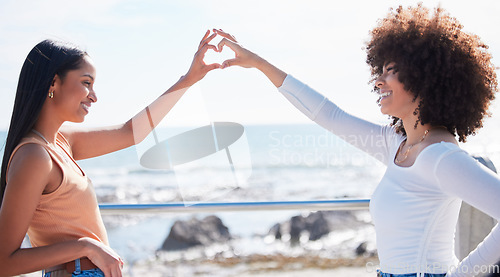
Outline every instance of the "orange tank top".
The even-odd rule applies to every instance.
[[[36,136],[24,137],[14,150],[10,158],[11,159],[17,150],[25,144],[33,143],[38,144],[45,148],[51,157],[55,164],[59,166],[62,172],[62,182],[55,191],[46,194],[42,194],[40,201],[35,211],[28,230],[28,234],[32,247],[38,247],[53,244],[59,242],[78,239],[83,237],[87,237],[95,239],[108,245],[108,240],[106,231],[101,216],[93,186],[90,179],[86,175],[82,169],[78,166],[72,156],[71,148],[68,142],[61,133],[58,133],[56,140],[57,149],[53,149],[43,138]]]

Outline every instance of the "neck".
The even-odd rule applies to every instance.
[[[64,121],[58,119],[53,117],[50,117],[47,112],[45,112],[42,108],[42,112],[40,114],[38,119],[34,125],[33,128],[34,129],[44,136],[44,137],[49,143],[54,144],[55,144],[56,137],[58,132]]]
[[[406,140],[408,145],[410,145],[418,143],[422,138],[426,130],[429,130],[433,127],[429,124],[420,125],[419,123],[415,129],[416,118],[415,120],[411,120],[403,121],[403,125],[406,132],[407,140]]]

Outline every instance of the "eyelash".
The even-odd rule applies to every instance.
[[[86,86],[90,86],[91,84],[91,82],[86,81],[83,82]]]

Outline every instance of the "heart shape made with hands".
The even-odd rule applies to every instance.
[[[205,54],[204,60],[205,64],[209,65],[210,64],[217,63],[221,65],[224,61],[235,58],[235,52],[231,49],[229,47],[223,46],[221,52],[217,52],[211,49],[208,49],[208,50]],[[212,44],[216,46],[218,44]]]

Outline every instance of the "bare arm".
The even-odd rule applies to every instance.
[[[215,46],[208,44],[216,35],[215,33],[209,36],[210,32],[208,30],[201,42],[192,62],[191,66],[187,74],[183,76],[170,88],[146,108],[125,123],[120,125],[103,128],[83,130],[75,129],[63,129],[61,131],[68,140],[72,148],[73,156],[76,160],[84,159],[99,156],[132,146],[142,141],[158,124],[168,113],[187,90],[191,86],[200,80],[210,71],[221,66],[217,64],[206,65],[203,60],[204,56],[208,49],[216,50]]]
[[[121,125],[99,128],[82,129],[78,128],[61,128],[61,132],[66,138],[71,146],[74,159],[78,160],[90,158],[114,152],[131,146],[141,142],[152,130],[147,114],[146,109],[150,111],[151,117],[155,119],[153,125],[155,128],[161,120],[173,107],[189,87],[183,76],[178,82],[153,102],[125,123]]]
[[[0,276],[11,276],[35,271],[71,261],[81,257],[88,257],[109,276],[121,276],[121,259],[114,252],[98,242],[89,238],[59,243],[50,246],[21,249],[20,247],[24,238],[33,215],[42,195],[48,184],[55,187],[61,182],[62,176],[58,167],[54,165],[48,153],[41,146],[34,144],[28,144],[21,147],[15,154],[10,165],[7,177],[8,181],[2,205],[0,211],[0,255]]]

